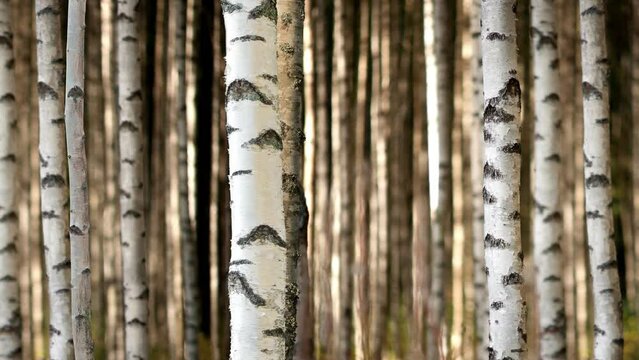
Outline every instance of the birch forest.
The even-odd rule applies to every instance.
[[[639,0],[0,0],[0,360],[410,360],[639,359]]]

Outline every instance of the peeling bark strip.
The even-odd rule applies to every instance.
[[[178,167],[178,209],[179,213],[182,275],[183,282],[184,336],[184,359],[195,360],[199,359],[198,346],[198,333],[201,325],[200,296],[198,285],[198,271],[197,238],[193,228],[189,207],[188,164],[187,148],[188,144],[188,134],[186,114],[187,102],[186,52],[187,10],[187,0],[174,0],[175,10],[175,60],[177,71],[178,83],[176,96],[177,100],[176,108]]]
[[[125,196],[119,196],[120,204],[121,239],[124,299],[124,318],[127,325],[125,329],[126,345],[125,351],[127,359],[149,359],[148,338],[148,297],[140,297],[148,288],[145,262],[146,248],[144,234],[146,230],[144,208],[145,204],[143,143],[142,120],[143,101],[141,87],[141,65],[139,55],[139,41],[126,41],[127,38],[139,39],[139,0],[118,0],[116,8],[117,15],[116,22],[117,44],[116,48],[117,76],[116,81],[118,89],[117,105],[120,110],[118,114],[119,130],[119,150],[121,159],[128,159],[132,161],[127,164],[120,162],[119,171],[119,186]]]
[[[532,34],[535,45],[533,49],[535,106],[536,126],[535,130],[540,137],[535,140],[534,155],[535,178],[534,187],[534,199],[544,204],[543,208],[535,213],[533,223],[534,260],[536,272],[535,276],[538,305],[538,330],[540,359],[566,359],[566,331],[548,331],[548,329],[565,329],[565,316],[555,316],[565,313],[563,274],[564,259],[558,239],[562,238],[563,223],[562,218],[562,205],[560,193],[562,185],[560,181],[563,168],[559,154],[562,150],[560,141],[561,137],[560,129],[555,124],[562,119],[560,99],[560,79],[559,70],[555,63],[558,57],[556,16],[557,4],[543,0],[531,0]]]
[[[69,232],[70,238],[72,327],[75,359],[84,360],[93,359],[93,341],[91,335],[91,294],[89,229],[90,225],[86,150],[85,145],[84,116],[84,47],[86,0],[73,0],[69,2],[67,40],[67,66],[66,79],[67,99],[65,103],[66,135],[69,168],[70,222]]]
[[[586,40],[581,43],[584,140],[583,146],[584,158],[588,160],[584,171],[587,234],[590,261],[590,273],[592,281],[595,332],[593,358],[618,360],[622,358],[622,346],[617,346],[619,339],[623,339],[620,303],[621,299],[619,277],[617,269],[612,211],[609,205],[612,201],[611,187],[610,150],[610,128],[608,122],[598,123],[596,119],[608,119],[610,114],[609,103],[609,63],[600,59],[607,59],[605,24],[605,5],[603,0],[580,0],[581,22],[581,39]]]
[[[16,124],[17,116],[14,92],[15,82],[15,74],[13,68],[2,67],[0,71],[0,93],[4,94],[0,99],[0,273],[3,279],[18,279],[19,268],[17,252],[17,245],[19,232],[17,211],[18,175],[17,159],[15,155],[18,145],[16,141],[18,137]],[[18,301],[20,291],[18,281],[0,281],[0,359],[20,359],[22,355],[20,305]],[[12,24],[12,14],[10,2],[1,2],[0,7],[0,33],[6,34],[9,39],[13,39]],[[11,46],[0,48],[0,63],[13,62],[14,56]]]
[[[281,152],[284,147],[275,105],[278,93],[278,85],[261,75],[266,74],[277,74],[276,39],[276,23],[277,13],[274,0],[224,0],[222,6],[226,31],[226,105],[228,128],[233,130],[229,140],[229,174],[245,174],[250,170],[251,176],[230,176],[232,226],[231,261],[249,261],[253,264],[234,267],[228,276],[231,319],[231,359],[285,359],[286,337],[269,336],[271,330],[280,328],[287,323],[285,310],[287,297],[286,270],[288,242],[283,239],[285,232],[282,183],[282,159]],[[231,41],[247,35],[263,38],[265,41]],[[250,63],[250,68],[240,68],[247,58],[258,58],[264,61]]]
[[[521,240],[520,217],[508,215],[519,213],[521,157],[520,151],[521,103],[521,93],[517,72],[516,41],[516,0],[484,0],[482,4],[482,33],[484,93],[484,135],[490,140],[485,143],[485,162],[488,169],[484,178],[484,231],[486,238],[485,256],[489,304],[503,303],[497,311],[493,306],[489,312],[489,359],[508,359],[517,360],[526,358],[526,317],[525,303],[522,297],[523,269],[523,257],[521,253]],[[492,176],[496,172],[501,176]]]
[[[39,97],[39,139],[41,191],[42,229],[45,250],[45,268],[48,281],[50,325],[56,332],[50,332],[49,345],[49,356],[54,359],[73,359],[70,272],[69,268],[58,269],[53,266],[69,261],[68,222],[69,214],[65,204],[67,197],[67,164],[64,117],[65,69],[64,54],[61,38],[60,0],[38,0],[35,2],[38,78],[37,89]]]

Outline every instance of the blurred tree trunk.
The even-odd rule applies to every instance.
[[[523,272],[523,254],[521,248],[521,237],[519,197],[521,162],[521,91],[517,74],[516,36],[516,9],[514,1],[500,1],[490,0],[482,3],[482,39],[484,91],[484,128],[485,154],[483,199],[484,203],[485,249],[486,268],[490,311],[489,316],[489,357],[501,358],[506,356],[523,360],[526,356],[526,329],[525,304],[522,297]]]
[[[369,288],[369,253],[370,243],[369,222],[370,214],[368,204],[369,194],[370,150],[367,146],[367,131],[370,112],[368,107],[370,94],[369,88],[370,60],[370,41],[371,15],[370,0],[360,0],[359,51],[357,68],[355,130],[355,197],[354,238],[355,242],[353,291],[354,295],[354,353],[357,360],[370,360],[370,324],[369,320],[370,304],[368,300]]]
[[[621,299],[619,279],[614,242],[611,205],[612,201],[610,171],[610,148],[608,64],[605,36],[605,10],[603,0],[580,0],[583,80],[582,84],[584,116],[584,155],[585,169],[584,174],[586,201],[586,219],[590,260],[590,270],[594,303],[594,358],[621,359],[623,346],[623,340],[620,303]]]
[[[0,191],[0,330],[0,358],[9,359],[18,359],[22,356],[21,327],[21,318],[19,298],[19,268],[17,252],[18,248],[18,217],[17,200],[18,172],[17,165],[25,161],[17,157],[17,137],[18,121],[16,109],[13,39],[14,33],[12,27],[12,13],[9,1],[0,5],[0,29],[2,33],[3,45],[0,51],[0,62],[4,65],[0,71],[0,135]],[[24,102],[29,99],[19,99]]]
[[[146,273],[146,237],[144,195],[143,107],[139,40],[139,0],[124,0],[117,3],[117,76],[119,120],[120,188],[120,208],[124,301],[125,315],[126,359],[138,357],[147,358],[149,353],[148,334],[148,285]]]
[[[566,358],[566,330],[563,279],[562,223],[563,215],[560,198],[561,187],[560,174],[562,161],[560,144],[561,128],[563,122],[560,105],[559,61],[558,57],[557,30],[555,23],[556,7],[542,0],[531,0],[531,26],[534,67],[535,112],[536,120],[534,158],[535,169],[534,194],[536,211],[534,218],[534,257],[536,273],[536,296],[538,303],[538,335],[540,358],[545,359]]]
[[[45,254],[46,271],[48,282],[50,319],[49,326],[49,356],[58,359],[71,359],[73,354],[71,317],[71,296],[69,246],[66,240],[67,235],[67,171],[64,120],[64,55],[61,38],[60,14],[63,10],[58,1],[38,0],[35,5],[38,66],[38,86],[40,117],[40,173],[42,218]]]
[[[472,96],[473,102],[470,153],[472,185],[472,204],[473,209],[472,222],[473,255],[475,330],[475,359],[483,359],[488,358],[488,348],[489,344],[488,337],[488,297],[487,293],[484,254],[484,215],[482,191],[483,187],[484,145],[483,124],[483,85],[481,39],[481,0],[473,0],[471,11],[471,36],[473,47],[473,53],[471,61],[472,85]]]
[[[633,252],[635,261],[639,262],[639,234],[639,102],[633,101],[632,111],[633,127],[633,152],[632,156],[633,180],[633,220],[633,248],[628,250]],[[639,98],[639,0],[633,0],[633,8],[632,51],[632,98],[635,99]],[[635,264],[635,287],[639,293],[639,280],[637,277],[639,273],[639,263]],[[639,294],[636,294],[634,305],[635,309],[639,309]]]

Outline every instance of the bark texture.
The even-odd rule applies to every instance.
[[[583,144],[586,215],[586,221],[594,311],[594,350],[593,354],[595,359],[621,359],[623,350],[623,338],[621,317],[622,305],[614,239],[614,232],[612,212],[612,192],[610,147],[609,68],[607,54],[605,24],[605,5],[603,0],[580,0],[582,77],[584,140]]]
[[[40,160],[41,202],[46,274],[48,279],[49,309],[50,313],[49,334],[49,357],[56,359],[71,359],[73,355],[71,304],[70,264],[68,239],[67,176],[67,164],[65,140],[64,107],[65,61],[62,47],[60,14],[63,10],[58,0],[37,0],[35,5],[37,49],[39,110],[40,138],[39,146]]]
[[[287,339],[286,322],[286,268],[288,244],[286,238],[283,203],[284,187],[281,156],[283,147],[281,127],[277,118],[278,95],[277,79],[276,32],[277,11],[275,1],[271,0],[222,1],[226,31],[226,47],[227,53],[226,84],[227,130],[229,141],[229,174],[231,190],[231,211],[232,231],[230,268],[228,274],[231,320],[231,359],[285,359],[286,345],[292,341]]]
[[[489,315],[488,298],[486,283],[484,247],[484,207],[482,191],[483,187],[484,146],[483,133],[483,85],[481,39],[481,0],[473,0],[470,17],[473,51],[471,60],[472,94],[473,105],[470,151],[470,168],[472,180],[472,225],[473,259],[473,277],[475,328],[475,359],[488,359],[488,319]]]
[[[84,114],[84,44],[86,5],[86,0],[70,0],[68,10],[66,91],[65,114],[67,147],[68,151],[70,210],[69,232],[70,236],[71,282],[71,290],[73,341],[76,359],[93,359],[93,343],[91,333],[91,276],[89,237],[90,223],[87,172],[87,161],[85,147]]]
[[[302,183],[303,167],[304,133],[302,121],[303,89],[303,50],[304,0],[278,0],[277,5],[278,20],[277,25],[277,44],[279,103],[279,116],[283,143],[282,160],[282,179],[287,249],[286,290],[286,314],[285,323],[286,359],[312,359],[312,339],[309,332],[312,324],[304,323],[298,324],[298,320],[308,319],[309,306],[307,246],[306,242],[308,215]]]
[[[10,2],[1,2],[0,7],[0,39],[3,39],[0,46],[0,64],[4,64],[0,69],[0,359],[18,359],[22,358],[20,298],[19,294],[18,234],[18,208],[17,204],[18,182],[18,171],[17,166],[19,162],[17,149],[18,123],[16,108],[14,63],[12,17]]]
[[[187,9],[187,0],[179,0],[174,2],[176,23],[175,36],[175,50],[177,74],[176,110],[177,124],[178,166],[178,203],[182,265],[184,321],[184,355],[186,359],[198,359],[198,336],[201,315],[200,310],[200,297],[197,279],[198,270],[197,257],[197,239],[193,227],[189,207],[188,140],[187,120],[186,53]]]
[[[140,50],[139,0],[120,0],[116,6],[116,30],[117,48],[116,52],[117,78],[117,101],[118,107],[120,210],[124,303],[125,339],[125,359],[148,358],[149,350],[147,326],[148,320],[148,302],[149,292],[146,271],[146,248],[144,164],[143,137],[143,109]]]
[[[544,359],[566,359],[566,323],[563,282],[563,263],[564,259],[562,250],[563,212],[560,195],[561,187],[562,154],[560,141],[562,121],[560,107],[560,95],[558,44],[558,34],[555,19],[556,8],[554,3],[543,0],[532,0],[531,7],[532,52],[534,63],[534,110],[536,115],[534,157],[535,174],[534,181],[535,214],[534,219],[534,254],[538,316],[539,358]]]
[[[485,145],[484,184],[482,195],[484,206],[484,242],[489,305],[489,340],[488,355],[490,359],[526,359],[526,306],[522,295],[523,273],[523,255],[521,247],[520,201],[521,145],[521,91],[517,73],[516,36],[516,1],[487,0],[482,2],[482,38],[484,90],[484,141]]]

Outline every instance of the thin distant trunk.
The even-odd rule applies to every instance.
[[[482,191],[483,187],[484,146],[483,133],[483,85],[481,39],[481,0],[474,0],[472,5],[470,18],[471,28],[471,35],[473,46],[473,54],[471,59],[472,87],[472,127],[470,133],[471,141],[470,148],[470,163],[472,182],[472,223],[473,257],[474,305],[475,319],[475,359],[488,359],[488,319],[489,313],[486,283],[484,252],[484,215]]]
[[[147,328],[148,318],[148,286],[146,272],[146,236],[144,200],[145,187],[144,182],[143,108],[139,38],[138,12],[139,0],[119,0],[117,4],[116,30],[117,36],[117,96],[118,112],[120,192],[120,212],[124,301],[125,339],[125,353],[127,359],[148,358],[149,349]]]
[[[330,278],[331,264],[332,238],[330,228],[330,172],[331,150],[330,109],[331,93],[329,64],[331,51],[329,46],[330,22],[330,14],[328,10],[328,0],[308,0],[316,3],[314,18],[315,22],[315,28],[313,33],[316,43],[315,63],[316,67],[316,86],[317,100],[316,105],[317,111],[315,132],[316,136],[315,155],[315,168],[314,235],[313,239],[316,245],[317,255],[315,295],[318,347],[320,358],[327,356],[331,359],[333,346],[331,344],[334,327],[332,316],[332,303]]]
[[[285,301],[287,297],[286,280],[286,253],[285,216],[283,206],[282,152],[283,148],[282,134],[276,110],[278,91],[277,85],[276,36],[277,9],[274,0],[253,1],[244,0],[235,2],[222,2],[226,31],[227,66],[226,71],[226,96],[229,142],[229,169],[232,204],[232,232],[230,269],[228,273],[231,320],[231,359],[285,359],[287,341]],[[246,59],[262,59],[248,63]]]
[[[89,238],[89,230],[90,226],[89,209],[87,165],[85,145],[86,138],[84,128],[84,44],[86,5],[86,0],[70,0],[68,15],[66,91],[65,114],[67,147],[68,151],[70,202],[69,201],[70,217],[69,231],[70,235],[71,279],[73,341],[76,359],[93,359],[93,342],[91,334],[91,272]]]
[[[442,355],[442,346],[446,341],[446,295],[449,291],[445,285],[449,279],[450,257],[449,247],[452,239],[452,199],[451,140],[454,110],[453,106],[454,86],[454,16],[453,12],[454,2],[446,0],[432,0],[434,27],[434,58],[437,71],[436,79],[436,100],[436,111],[437,143],[431,144],[431,154],[436,154],[438,174],[435,182],[439,186],[431,188],[431,192],[437,194],[434,204],[433,217],[431,227],[432,234],[431,243],[431,260],[430,267],[431,275],[428,322],[429,326],[427,350],[429,359],[435,359]]]
[[[13,43],[12,14],[9,2],[0,3],[0,30],[2,34],[3,44],[0,48],[0,63],[4,64],[0,70],[0,244],[0,359],[20,359],[22,355],[21,332],[21,315],[20,311],[18,273],[19,268],[18,261],[18,212],[16,199],[18,182],[18,160],[23,164],[25,159],[17,159],[17,132],[18,122],[16,110],[15,84]]]
[[[61,37],[60,13],[63,11],[58,0],[37,0],[35,6],[38,67],[38,79],[40,139],[39,149],[40,158],[41,204],[46,271],[48,282],[50,321],[49,326],[49,357],[57,359],[72,359],[73,349],[71,317],[71,297],[69,245],[66,239],[68,215],[66,207],[67,195],[67,163],[65,141],[64,110],[64,91],[65,65]]]
[[[559,66],[557,40],[557,28],[555,24],[556,9],[554,4],[541,0],[532,0],[531,5],[531,27],[534,64],[534,91],[536,124],[535,133],[534,160],[535,167],[534,194],[536,212],[534,218],[534,257],[536,273],[536,289],[538,305],[538,324],[537,328],[540,346],[539,351],[541,359],[566,359],[566,327],[563,280],[562,222],[563,216],[560,199],[562,162],[560,142],[562,121],[562,115],[560,109],[560,97]]]
[[[175,58],[177,70],[177,90],[176,94],[178,162],[178,180],[180,237],[182,262],[182,274],[184,294],[183,302],[184,314],[184,355],[186,359],[198,359],[198,335],[201,316],[199,306],[200,298],[197,280],[197,248],[196,239],[192,224],[189,205],[188,150],[187,115],[186,72],[186,42],[187,20],[187,0],[179,0],[174,3],[176,15],[175,46]]]
[[[632,109],[633,127],[633,183],[633,232],[635,236],[639,236],[639,104],[634,100]],[[633,11],[632,52],[632,98],[635,99],[639,98],[639,0],[633,0]],[[635,261],[639,262],[639,240],[634,237],[634,248],[628,249],[634,253]],[[639,309],[639,295],[638,293],[634,303],[635,309]],[[635,263],[635,274],[639,275],[639,264]],[[639,279],[635,278],[635,286],[639,292]]]
[[[307,331],[312,325],[307,323],[298,324],[297,320],[309,320],[307,314],[310,310],[308,304],[309,295],[308,290],[309,285],[307,259],[307,231],[308,215],[302,183],[304,138],[302,119],[303,92],[303,46],[304,0],[278,0],[277,5],[278,20],[277,30],[279,105],[279,118],[281,122],[283,147],[282,158],[283,188],[287,250],[286,291],[286,314],[285,331],[286,359],[312,359],[312,340]]]
[[[353,321],[352,316],[352,301],[353,297],[352,280],[354,202],[352,181],[354,177],[353,136],[351,76],[352,70],[350,64],[353,54],[354,33],[350,28],[352,15],[351,2],[347,0],[334,0],[333,57],[332,85],[333,89],[331,105],[332,116],[331,123],[332,132],[331,137],[332,159],[331,188],[333,200],[332,223],[333,246],[332,257],[340,260],[332,263],[333,267],[331,271],[332,283],[338,285],[333,294],[333,316],[337,329],[333,332],[336,357],[346,359],[351,358]]]
[[[426,99],[423,95],[426,89],[425,62],[425,57],[423,40],[416,36],[414,40],[413,61],[413,105],[413,172],[412,187],[413,191],[412,222],[412,317],[413,324],[411,333],[412,347],[412,359],[423,359],[426,355],[425,343],[427,328],[426,318],[427,314],[428,276],[428,248],[430,236],[430,220],[428,152],[428,143]],[[415,9],[413,16],[416,23],[415,34],[423,34],[423,4],[416,2]]]
[[[621,297],[614,239],[614,231],[612,215],[612,190],[610,162],[609,86],[608,79],[609,69],[607,56],[605,22],[605,6],[603,0],[580,0],[582,76],[582,85],[584,120],[584,172],[586,207],[586,219],[590,265],[594,306],[594,359],[622,359],[623,339],[621,316]]]
[[[359,7],[360,13],[360,26],[359,55],[357,73],[357,98],[355,128],[355,198],[354,239],[355,243],[354,260],[354,280],[353,284],[354,302],[354,353],[357,360],[370,360],[370,341],[369,302],[368,298],[369,290],[369,250],[370,244],[369,237],[369,208],[367,202],[369,196],[370,160],[366,155],[367,134],[366,129],[369,118],[368,101],[370,94],[368,90],[369,76],[371,11],[370,10],[370,0],[362,0]]]
[[[487,0],[482,3],[482,36],[484,92],[484,139],[485,145],[484,186],[482,192],[484,204],[484,241],[489,307],[489,357],[498,359],[509,357],[515,359],[526,359],[526,332],[525,303],[522,296],[523,272],[523,255],[521,247],[520,207],[521,133],[521,92],[517,72],[516,35],[516,10],[515,1]]]

